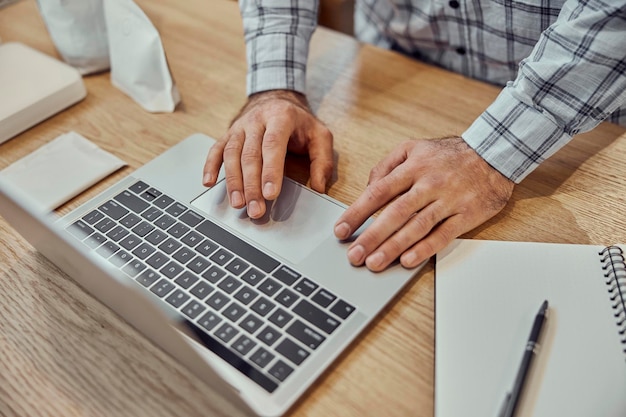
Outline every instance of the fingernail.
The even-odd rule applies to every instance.
[[[212,181],[213,177],[211,173],[206,173],[203,178],[203,184],[207,184],[212,183]]]
[[[415,254],[411,252],[407,252],[401,256],[401,263],[404,267],[408,268],[412,268],[416,266],[417,264],[417,258]]]
[[[367,267],[370,269],[377,269],[381,266],[382,266],[385,260],[385,254],[382,252],[377,252],[367,257],[366,262]]]
[[[360,245],[356,245],[348,251],[348,258],[350,262],[354,265],[360,265],[363,263],[363,259],[365,254],[365,252],[364,248]]]
[[[266,199],[274,196],[276,189],[275,185],[271,182],[266,182],[263,189],[263,194]]]
[[[247,212],[248,210],[248,215],[252,218],[256,218],[260,216],[261,214],[261,208],[259,204],[256,200],[252,200],[254,201],[249,202]]]
[[[349,225],[345,222],[343,222],[335,226],[334,231],[336,237],[340,239],[345,239],[349,237],[350,235],[350,229]]]
[[[231,206],[236,207],[241,207],[244,203],[241,193],[238,191],[233,191],[231,194]]]

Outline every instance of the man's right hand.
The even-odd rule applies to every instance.
[[[227,190],[231,206],[235,208],[247,207],[247,213],[252,218],[261,218],[266,210],[265,200],[273,200],[277,198],[281,190],[286,152],[308,155],[310,159],[310,187],[324,194],[333,169],[333,138],[328,128],[312,114],[304,95],[296,92],[284,90],[274,90],[251,95],[231,125],[227,132],[209,151],[204,168],[203,185],[208,186],[215,185],[220,167],[224,164]]]

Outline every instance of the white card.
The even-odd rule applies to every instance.
[[[103,150],[87,139],[75,132],[69,132],[60,136],[12,164],[0,172],[0,176],[14,185],[38,203],[42,209],[49,211],[53,210],[127,164],[117,157]]]

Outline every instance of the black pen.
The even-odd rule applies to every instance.
[[[545,321],[548,304],[546,299],[542,304],[535,318],[519,369],[516,378],[512,391],[507,393],[503,407],[503,412],[501,412],[500,417],[514,417],[522,390],[524,386],[529,369],[533,358],[537,352],[539,347],[538,341]]]

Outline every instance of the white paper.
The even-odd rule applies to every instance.
[[[145,109],[150,112],[173,112],[180,99],[178,90],[171,76],[160,37],[157,30],[142,10],[131,0],[107,0],[104,4],[105,18],[108,30],[109,47],[111,64],[111,83],[131,97]]]
[[[28,195],[39,204],[41,209],[51,211],[90,187],[118,169],[126,165],[121,159],[103,150],[87,139],[75,132],[69,132],[64,134],[0,171],[0,177],[10,182]]]
[[[82,74],[87,74],[102,71],[109,69],[109,53],[107,33],[104,17],[103,0],[37,0],[40,12],[56,47],[64,61],[76,68]]]

